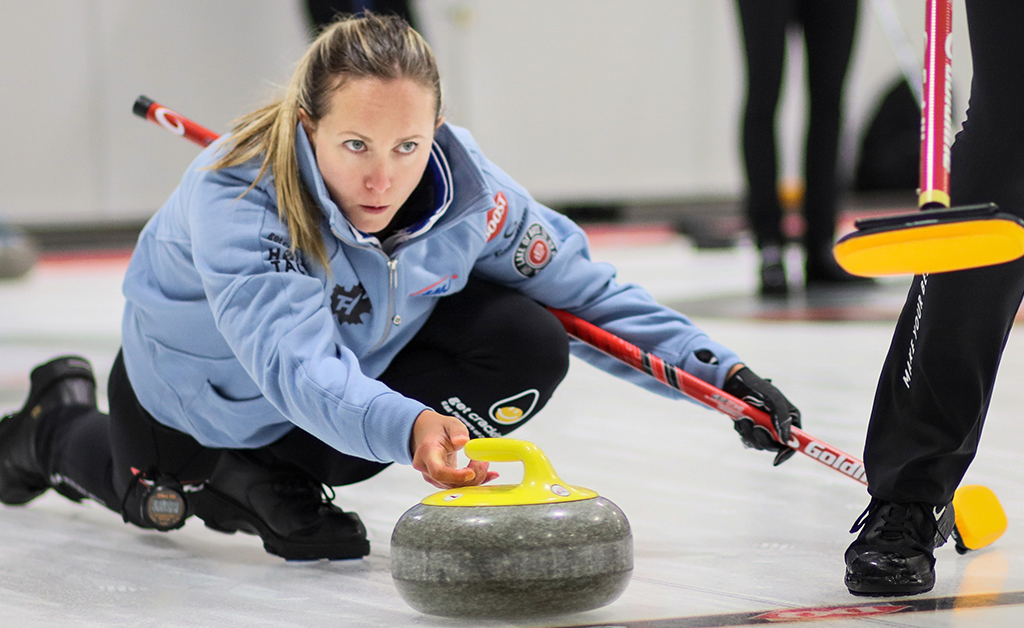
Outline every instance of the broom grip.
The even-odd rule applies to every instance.
[[[140,95],[133,104],[133,113],[138,116],[149,120],[163,127],[173,134],[181,136],[203,147],[207,146],[217,139],[219,135],[148,98]]]

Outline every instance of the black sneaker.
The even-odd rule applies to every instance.
[[[765,297],[785,297],[788,293],[787,275],[784,263],[782,247],[776,245],[764,246],[761,250],[760,283],[760,294]]]
[[[845,582],[851,594],[865,596],[887,596],[919,594],[932,590],[935,578],[933,549],[944,542],[953,526],[954,518],[952,504],[939,511],[924,503],[894,503],[873,498],[868,507],[855,523],[851,532],[860,530],[860,534],[845,553],[846,569]]]
[[[84,358],[76,356],[63,356],[34,368],[30,375],[30,389],[28,398],[21,410],[0,420],[0,502],[10,505],[20,505],[30,501],[47,490],[51,485],[38,458],[36,428],[40,417],[58,408],[79,405],[96,407],[95,379],[90,363]]]
[[[226,533],[239,531],[259,535],[263,540],[266,551],[289,560],[346,559],[360,558],[369,554],[370,550],[365,528],[357,514],[343,511],[323,495],[323,485],[299,471],[268,468],[255,460],[253,456],[229,450],[222,454],[205,488],[194,495],[195,513],[209,528]]]

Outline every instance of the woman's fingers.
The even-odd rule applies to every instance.
[[[458,468],[457,454],[470,440],[467,429],[463,423],[455,418],[427,410],[418,416],[413,429],[413,467],[422,473],[426,481],[436,487],[444,489],[479,485],[497,478],[499,474],[489,471],[489,463],[472,459],[466,467]]]

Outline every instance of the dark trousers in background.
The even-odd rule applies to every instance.
[[[462,292],[442,298],[429,319],[411,343],[400,352],[379,379],[393,389],[440,412],[458,415],[469,424],[471,436],[484,430],[491,435],[504,435],[521,425],[545,405],[568,370],[568,337],[558,320],[539,304],[511,289],[473,278]],[[111,372],[108,389],[110,414],[72,407],[40,424],[40,455],[48,475],[118,512],[135,473],[166,474],[185,484],[207,480],[222,450],[204,447],[189,435],[158,423],[138,402],[119,353]],[[338,451],[297,427],[267,447],[247,451],[265,466],[290,471],[298,469],[325,485],[340,486],[362,481],[383,470],[387,464],[357,458]]]
[[[401,17],[414,28],[415,26],[410,6],[412,0],[307,0],[306,5],[312,24],[318,29],[332,22],[340,14],[357,14],[366,10],[379,14],[394,14]]]
[[[782,244],[785,240],[781,228],[782,214],[778,197],[777,141],[775,123],[784,67],[788,26],[797,22],[803,29],[807,64],[809,115],[806,138],[804,215],[807,227],[805,241],[809,251],[831,246],[834,233],[837,198],[836,169],[838,142],[841,123],[842,94],[856,28],[858,0],[738,0],[747,65],[747,90],[742,129],[743,158],[748,181],[747,217],[759,247]]]
[[[977,450],[1001,355],[1024,293],[1024,260],[996,266],[915,278],[898,323],[879,381],[865,445],[865,463],[871,495],[894,502],[923,501],[939,507],[950,502]],[[967,0],[966,5],[974,68],[968,116],[952,148],[951,197],[954,205],[995,202],[1005,211],[1024,217],[1024,118],[1020,111],[1024,88],[1024,47],[1019,38],[1024,29],[1024,4],[1018,0]]]

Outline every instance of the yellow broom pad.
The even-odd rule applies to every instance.
[[[1024,228],[1016,221],[999,218],[984,219],[912,226],[876,232],[852,233],[840,240],[834,248],[835,258],[842,268],[854,275],[870,277],[909,274],[939,273],[980,267],[1008,262],[1024,256]]]
[[[958,488],[954,495],[953,504],[957,529],[963,543],[968,549],[976,550],[990,545],[1003,535],[1007,528],[1008,521],[1004,510],[993,490],[981,485],[965,485]]]

